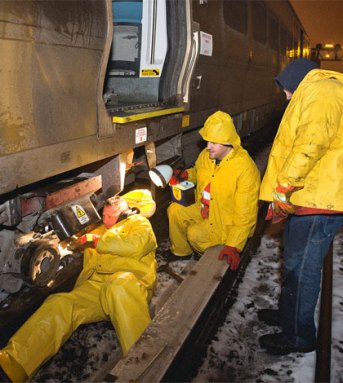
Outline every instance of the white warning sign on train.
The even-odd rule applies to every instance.
[[[160,77],[161,71],[160,69],[156,68],[154,69],[141,69],[141,77]]]
[[[211,34],[206,33],[202,31],[200,31],[200,53],[201,55],[212,56],[213,48],[213,38]]]
[[[147,127],[143,127],[143,128],[136,129],[135,134],[135,144],[141,143],[147,141]]]
[[[75,215],[78,220],[82,225],[86,224],[90,220],[86,212],[83,208],[82,206],[78,205],[72,205],[72,209]]]

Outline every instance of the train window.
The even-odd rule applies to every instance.
[[[252,2],[252,31],[253,38],[254,40],[259,42],[265,44],[267,40],[267,12],[265,8],[260,2],[256,1]]]
[[[281,27],[280,32],[280,52],[282,55],[286,55],[287,53],[287,30],[283,27]]]
[[[231,0],[223,1],[223,14],[225,23],[230,27],[235,30],[244,34],[247,34],[248,24],[248,17],[247,2],[243,1]]]
[[[138,76],[139,70],[139,58],[140,36],[141,35],[139,26],[129,25],[114,25],[113,42],[111,53],[111,59],[109,65],[110,74],[114,76]]]
[[[294,53],[293,36],[289,33],[288,32],[287,39],[287,43],[288,57],[294,57]]]
[[[270,16],[269,19],[269,42],[270,46],[273,50],[278,51],[279,47],[279,33],[278,22],[274,17]]]
[[[136,1],[128,2],[115,0],[112,2],[113,18],[113,41],[109,66],[110,75],[115,76],[139,76],[139,58],[141,42],[142,10],[142,1]]]
[[[296,58],[300,56],[300,47],[299,42],[297,38],[295,38],[294,41],[294,57]]]
[[[301,55],[302,53],[302,57],[309,58],[311,52],[309,39],[308,38],[304,31],[302,31],[302,39],[303,43],[302,50]]]

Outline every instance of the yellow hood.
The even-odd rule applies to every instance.
[[[233,121],[230,115],[222,111],[218,111],[210,116],[206,121],[203,128],[200,129],[199,133],[205,141],[227,145],[231,145],[234,147],[238,147],[241,143],[240,138],[236,131]]]

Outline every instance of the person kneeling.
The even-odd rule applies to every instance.
[[[199,132],[203,139],[207,142],[207,146],[199,155],[194,166],[181,173],[182,177],[196,184],[196,200],[194,204],[186,207],[174,202],[168,207],[169,229],[171,260],[184,259],[194,252],[201,254],[209,247],[217,245],[224,245],[223,249],[219,255],[219,260],[225,259],[232,270],[236,270],[240,262],[240,253],[248,239],[253,233],[256,224],[258,207],[258,194],[260,182],[260,177],[258,169],[246,150],[241,145],[240,137],[237,133],[231,116],[219,110],[207,119],[204,126]],[[172,176],[171,183],[175,181]]]

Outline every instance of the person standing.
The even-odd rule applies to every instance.
[[[334,71],[322,70],[312,61],[302,58],[289,63],[276,78],[276,83],[284,91],[289,102],[281,122],[269,157],[267,169],[261,185],[260,199],[271,202],[269,210],[269,218],[276,220],[285,219],[284,236],[284,274],[278,310],[265,309],[258,313],[259,319],[269,324],[281,326],[281,332],[265,335],[260,338],[260,344],[268,353],[281,355],[293,352],[312,352],[316,346],[316,331],[314,315],[320,288],[323,261],[331,243],[343,222],[343,74]]]
[[[199,132],[202,137],[207,143],[207,147],[201,152],[196,161],[194,166],[181,173],[182,178],[190,181],[196,184],[196,200],[194,204],[186,207],[174,202],[168,207],[169,229],[169,235],[171,243],[169,258],[173,260],[187,259],[194,252],[201,254],[209,247],[217,245],[224,245],[219,257],[220,261],[225,259],[232,270],[236,270],[240,262],[240,253],[244,247],[248,237],[252,235],[256,224],[258,207],[258,193],[260,182],[260,177],[258,169],[246,150],[242,148],[240,139],[230,115],[221,111],[217,111],[207,119],[203,127]],[[172,176],[171,183],[175,183]]]

